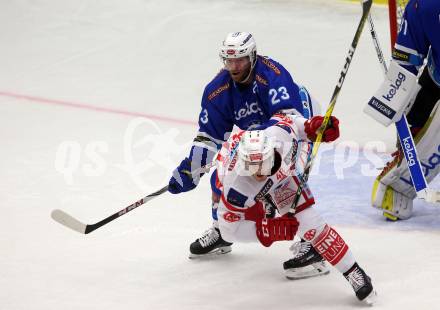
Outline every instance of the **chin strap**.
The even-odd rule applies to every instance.
[[[251,62],[251,65],[248,75],[246,76],[247,77],[238,83],[246,83],[250,78],[252,74],[253,70],[255,67],[257,60],[257,58],[256,55],[253,62]],[[248,56],[249,58],[251,57],[249,56]]]

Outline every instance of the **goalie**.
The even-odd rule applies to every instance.
[[[379,122],[387,126],[391,123],[399,120],[405,111],[412,135],[415,141],[419,157],[427,183],[433,180],[440,170],[440,113],[439,109],[440,91],[440,2],[436,0],[410,0],[406,6],[397,40],[393,50],[391,63],[386,79],[379,90],[369,103],[365,111]],[[413,200],[416,196],[406,162],[403,158],[402,150],[399,148],[392,154],[394,158],[386,166],[376,179],[373,187],[372,200],[373,206],[382,210],[385,217],[390,220],[407,219],[411,217],[413,208]]]
[[[265,130],[243,131],[234,135],[224,144],[217,159],[218,178],[217,183],[222,192],[218,210],[219,229],[224,240],[228,242],[259,242],[268,248],[275,241],[293,240],[296,234],[303,240],[300,245],[304,255],[298,255],[284,263],[287,278],[294,279],[327,273],[323,258],[341,272],[352,286],[358,299],[371,305],[376,295],[369,277],[357,263],[348,246],[336,230],[327,224],[312,206],[314,202],[314,198],[307,185],[303,184],[302,191],[297,191],[310,153],[311,144],[316,138],[316,133],[323,121],[323,116],[314,116],[309,121],[299,116],[277,114],[270,119],[269,126]],[[323,142],[334,141],[339,135],[338,119],[331,117],[331,125],[324,131]],[[302,264],[315,267],[315,269],[304,269]],[[279,215],[275,216],[275,210]]]

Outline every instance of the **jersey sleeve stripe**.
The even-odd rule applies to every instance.
[[[218,145],[220,145],[229,137],[225,137],[225,140],[216,139],[214,138],[210,135],[208,133],[199,131],[198,133],[197,131],[196,139],[194,140],[198,139],[200,141],[206,141],[206,139],[207,139]]]

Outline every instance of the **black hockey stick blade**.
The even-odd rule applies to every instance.
[[[150,200],[162,194],[168,190],[168,185],[155,192],[137,201],[125,208],[94,224],[85,224],[75,218],[62,210],[56,209],[52,211],[51,216],[55,221],[73,230],[82,234],[87,234],[124,215],[138,207],[144,204]]]

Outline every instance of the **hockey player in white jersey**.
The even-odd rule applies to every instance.
[[[348,246],[336,230],[329,225],[313,208],[314,198],[306,183],[297,200],[297,191],[310,153],[311,143],[316,137],[316,132],[324,120],[320,115],[307,120],[299,116],[276,114],[269,122],[270,126],[263,130],[243,131],[232,136],[224,145],[217,159],[218,177],[217,181],[222,193],[218,209],[219,229],[226,242],[259,242],[268,248],[275,241],[293,240],[295,234],[306,241],[301,244],[313,248],[313,253],[321,260],[321,256],[343,274],[352,286],[358,299],[371,304],[376,296],[370,278],[357,263]],[[332,116],[331,125],[324,131],[323,142],[331,142],[339,136],[338,120]],[[305,275],[300,268],[290,268],[298,262],[286,261],[284,267],[288,278],[300,278]],[[273,216],[273,212],[267,212],[271,207],[276,209],[278,216]],[[322,264],[316,268],[322,268],[324,273],[326,267]]]

